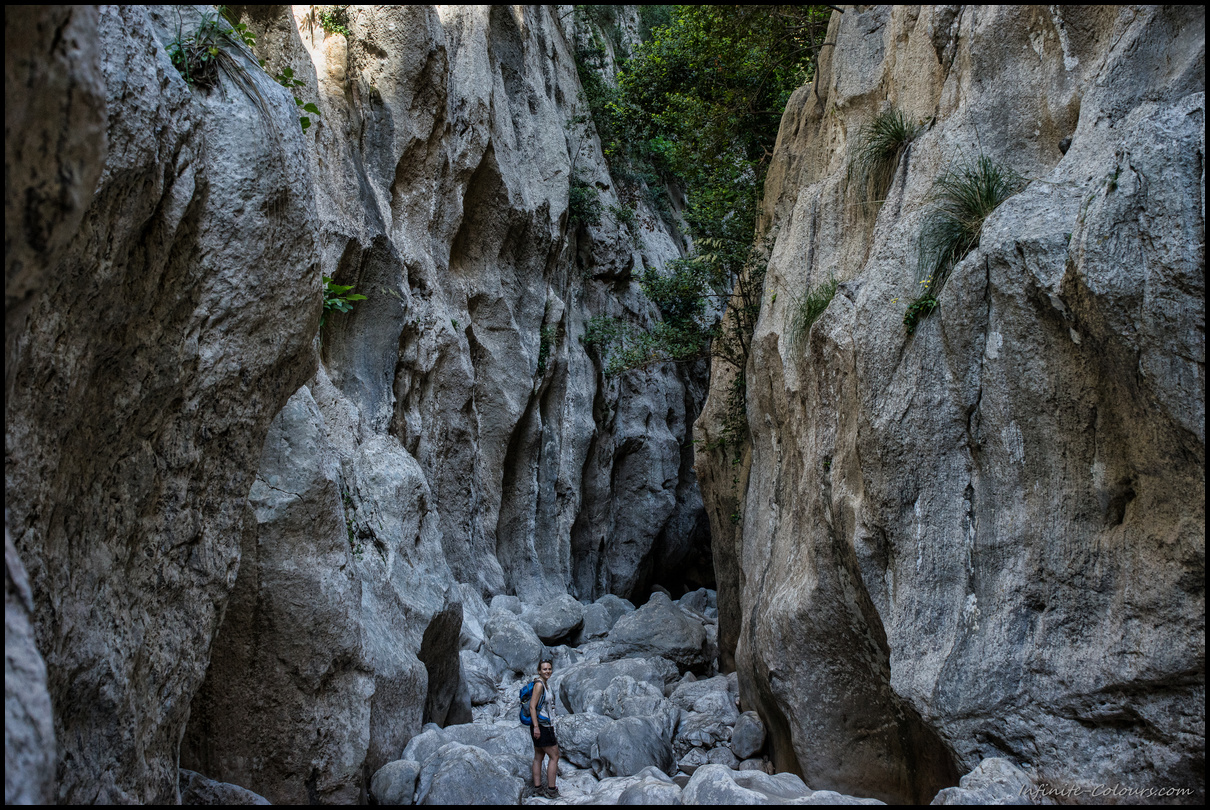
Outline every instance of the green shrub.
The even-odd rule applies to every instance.
[[[833,277],[806,292],[794,303],[789,333],[791,347],[800,347],[806,340],[812,326],[828,307],[838,288],[839,282]]]
[[[904,319],[909,332],[913,332],[919,322],[937,308],[939,295],[952,269],[978,245],[986,218],[1003,202],[1023,189],[1026,183],[1023,177],[1012,170],[1001,166],[985,155],[980,155],[975,162],[952,167],[936,179],[930,195],[930,208],[922,228],[919,244],[917,281],[924,289],[909,306]]]
[[[581,226],[600,225],[602,207],[598,189],[590,182],[577,175],[573,174],[570,182],[569,195],[569,225],[575,228]]]
[[[850,175],[856,182],[863,201],[881,202],[889,188],[902,155],[920,131],[921,127],[907,120],[901,111],[893,108],[879,114],[875,119],[860,130],[858,136],[858,145],[850,166]]]
[[[336,5],[334,6],[321,6],[318,16],[318,21],[324,32],[341,34],[348,38],[352,37],[349,27],[348,5]]]

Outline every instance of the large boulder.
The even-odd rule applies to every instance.
[[[686,711],[713,715],[723,722],[733,725],[739,718],[738,699],[738,687],[736,678],[732,674],[693,681],[683,681],[677,685],[670,696],[671,701]]]
[[[639,798],[647,798],[651,804],[679,803],[667,801],[674,795],[668,788],[676,788],[675,796],[679,797],[680,788],[660,768],[648,766],[629,776],[607,777],[600,780],[593,791],[589,800],[581,803],[592,805],[613,805],[622,804],[622,796],[627,795],[627,804],[644,803]]]
[[[518,805],[525,783],[521,778],[499,764],[496,757],[479,748],[451,741],[429,756],[421,766],[416,793],[416,805],[473,805],[477,804]]]
[[[461,676],[466,686],[472,706],[478,706],[491,703],[497,699],[498,695],[497,678],[490,664],[478,653],[463,649],[460,653],[460,664]]]
[[[730,722],[713,713],[682,712],[676,731],[674,742],[678,751],[685,751],[694,747],[711,748],[720,743],[730,741],[733,729]]]
[[[735,723],[731,737],[731,750],[741,759],[748,759],[753,757],[763,748],[765,739],[765,731],[764,726],[756,712],[743,712]]]
[[[962,777],[958,786],[942,789],[932,801],[931,805],[1028,805],[1055,804],[1045,791],[1039,789],[1029,775],[1003,757],[986,758],[974,769]]]
[[[556,722],[556,729],[559,741],[561,754],[576,767],[586,768],[591,766],[594,745],[600,732],[613,723],[613,718],[590,712],[560,716]]]
[[[531,627],[509,611],[495,611],[484,627],[487,638],[487,649],[501,658],[512,672],[523,675],[535,673],[545,648]]]
[[[662,691],[670,679],[676,676],[677,668],[671,662],[661,659],[626,658],[602,663],[583,662],[561,672],[556,672],[551,679],[551,687],[567,709],[573,713],[588,712],[603,713],[605,691],[615,678],[626,676],[651,685]]]
[[[611,645],[605,660],[637,656],[658,656],[674,662],[683,671],[707,672],[712,665],[703,623],[691,618],[682,611],[664,594],[656,592],[642,608],[619,619],[611,630],[607,638]]]
[[[562,640],[573,636],[582,626],[584,619],[584,607],[572,596],[564,594],[543,603],[528,614],[529,621],[538,638],[545,644],[554,644]]]
[[[598,775],[613,776],[632,776],[648,766],[653,766],[666,773],[671,771],[676,763],[670,741],[657,722],[645,717],[625,717],[614,721],[598,734],[592,768]]]
[[[372,776],[370,787],[370,794],[379,805],[412,805],[421,764],[411,760],[396,760],[385,765]]]
[[[215,806],[238,805],[272,805],[270,801],[251,790],[229,783],[216,781],[196,772],[181,768],[180,773],[180,804],[185,805],[206,805]]]

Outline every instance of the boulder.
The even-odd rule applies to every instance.
[[[478,653],[463,649],[460,653],[461,675],[466,685],[472,707],[492,703],[498,696],[497,679],[490,664]]]
[[[534,673],[545,648],[531,627],[506,610],[494,612],[485,626],[488,649],[503,660],[511,671],[520,674]]]
[[[750,711],[741,714],[734,726],[731,738],[731,750],[741,759],[748,759],[756,755],[763,747],[765,739],[765,731],[764,726],[756,712]]]
[[[712,714],[728,724],[734,724],[738,719],[740,713],[737,706],[738,688],[737,682],[730,676],[721,676],[692,681],[682,681],[673,691],[669,698],[684,711]]]
[[[431,724],[424,728],[420,734],[412,738],[403,749],[399,759],[421,762],[425,761],[442,746],[450,742],[443,729]]]
[[[719,745],[709,751],[707,758],[709,764],[721,764],[733,770],[737,770],[740,763],[739,759],[727,746]]]
[[[514,805],[519,803],[525,782],[497,762],[498,758],[477,747],[450,742],[429,756],[421,766],[416,793],[416,805],[466,805],[481,804]]]
[[[532,756],[532,745],[530,741],[528,728],[518,722],[489,724],[471,723],[449,726],[442,730],[447,742],[454,742],[479,748],[490,753]]]
[[[679,789],[678,785],[657,767],[649,766],[642,769],[633,775],[621,777],[607,777],[600,780],[592,794],[590,800],[583,803],[593,805],[612,805],[619,804],[622,796],[630,789],[642,785],[646,785],[650,788],[654,788],[658,785],[670,785]]]
[[[592,750],[601,731],[614,721],[610,718],[596,713],[588,712],[559,717],[556,722],[556,729],[562,756],[578,768],[590,768],[593,756]]]
[[[653,766],[665,772],[672,770],[675,760],[670,742],[656,721],[641,717],[625,717],[614,721],[598,734],[592,764],[595,773],[610,776],[628,776],[636,774],[645,767]]]
[[[684,789],[681,798],[682,804],[705,805],[762,804],[784,804],[796,799],[805,799],[813,793],[797,776],[785,773],[774,776],[754,771],[735,771],[723,765],[707,764],[697,769]]]
[[[370,794],[379,805],[412,805],[417,782],[421,767],[420,763],[410,760],[398,760],[381,767],[371,779]]]
[[[706,616],[709,609],[714,606],[716,597],[714,592],[705,588],[701,588],[697,590],[687,593],[678,600],[678,604],[682,607],[691,609]]]
[[[613,625],[615,620],[606,607],[598,603],[594,603],[583,608],[583,619],[582,626],[572,639],[577,646],[588,641],[606,637]]]
[[[709,655],[705,631],[701,622],[693,620],[682,611],[664,594],[655,592],[642,608],[619,619],[610,632],[607,638],[611,645],[606,660],[636,656],[659,656],[674,662],[681,671],[705,672],[714,664]]]
[[[262,796],[248,789],[229,783],[216,781],[194,771],[180,768],[180,793],[182,805],[271,805],[272,803]]]
[[[715,713],[682,712],[675,734],[674,743],[678,751],[685,751],[693,747],[711,748],[720,743],[731,740],[732,727],[728,721],[719,718]]]
[[[685,774],[691,775],[699,768],[709,763],[708,755],[706,749],[699,747],[693,747],[686,752],[678,761],[678,769]]]
[[[522,615],[524,611],[524,607],[520,599],[516,596],[500,594],[495,596],[491,600],[489,610],[492,615],[501,612],[510,613],[518,617]]]
[[[1017,805],[1054,804],[1052,800],[1038,791],[1032,779],[1023,771],[1005,758],[995,757],[982,760],[976,768],[962,777],[958,786],[942,789],[932,801],[931,805]]]
[[[616,805],[680,805],[680,799],[681,788],[668,778],[661,779],[650,777],[646,777],[628,786],[618,797]]]
[[[619,618],[635,611],[636,609],[635,605],[628,600],[612,594],[606,594],[595,601],[594,604],[601,606],[609,613],[611,625],[616,622]]]
[[[573,596],[563,594],[544,603],[535,609],[529,617],[532,628],[540,640],[546,644],[552,644],[571,636],[582,627],[584,616],[584,608]]]
[[[551,680],[551,687],[561,700],[565,708],[574,713],[587,712],[603,713],[604,692],[615,678],[625,675],[650,684],[663,691],[669,678],[676,677],[677,667],[667,660],[657,659],[629,658],[601,663],[582,662],[561,672],[556,671]]]
[[[628,675],[622,675],[611,681],[602,694],[601,713],[611,718],[618,719],[628,716],[645,716],[654,714],[662,709],[666,702],[662,689],[647,681],[639,681]]]

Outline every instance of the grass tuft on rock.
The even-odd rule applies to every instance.
[[[917,282],[922,288],[905,313],[904,323],[911,335],[919,322],[937,308],[939,294],[953,268],[978,246],[985,220],[1001,203],[1025,188],[1026,180],[1013,170],[1000,165],[985,155],[981,155],[973,162],[952,167],[937,178],[930,194],[930,209],[921,232],[919,244]]]
[[[858,136],[858,146],[850,167],[851,177],[856,180],[859,192],[863,201],[881,202],[886,194],[903,153],[919,133],[922,127],[908,120],[901,111],[893,108],[879,114],[875,119],[860,130]]]
[[[839,282],[831,276],[828,280],[804,292],[794,304],[789,333],[791,347],[798,348],[804,344],[812,326],[828,307],[838,288]]]

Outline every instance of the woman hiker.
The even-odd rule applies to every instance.
[[[555,703],[547,683],[553,671],[553,663],[548,660],[544,660],[539,664],[538,675],[534,678],[529,707],[529,716],[534,719],[532,726],[534,757],[532,765],[533,795],[543,795],[548,798],[555,798],[559,796],[556,784],[557,765],[559,757],[559,751],[554,726]],[[547,775],[547,788],[543,790],[541,784],[541,771],[544,757],[549,757],[546,771]]]

